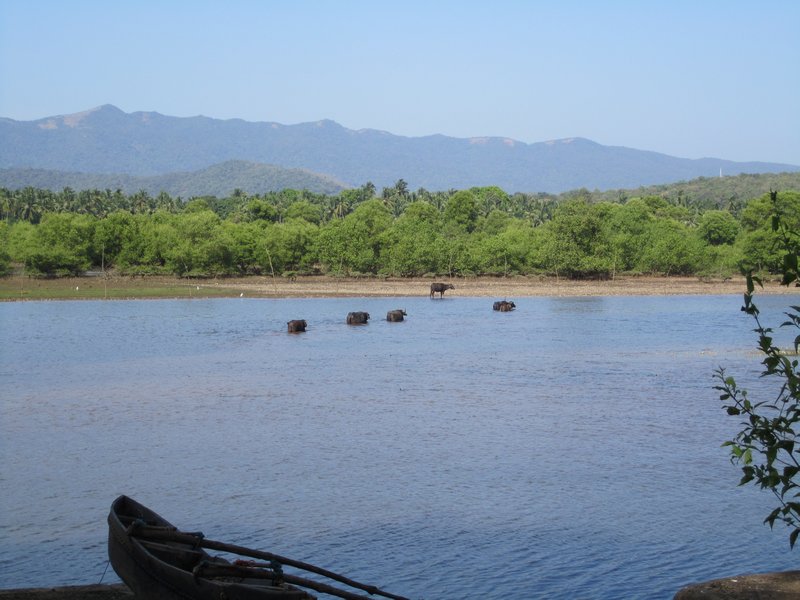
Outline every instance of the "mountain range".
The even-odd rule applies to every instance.
[[[433,191],[495,185],[509,192],[560,192],[580,188],[604,190],[668,183],[722,174],[800,172],[800,166],[765,162],[737,162],[714,158],[685,159],[654,152],[599,144],[588,139],[573,138],[528,144],[501,137],[455,138],[442,135],[406,137],[372,129],[350,130],[330,120],[288,125],[271,122],[249,122],[238,119],[222,120],[205,117],[173,117],[154,112],[126,113],[110,104],[83,112],[23,122],[0,117],[0,186],[17,188],[60,177],[62,181],[118,181],[126,185],[92,185],[99,188],[157,187],[176,195],[228,194],[236,187],[253,194],[288,187],[328,193],[373,182],[378,188],[391,186],[403,178],[411,189],[422,187]],[[103,179],[88,176],[102,174]]]

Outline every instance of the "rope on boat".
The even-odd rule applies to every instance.
[[[110,559],[106,561],[106,564],[104,570],[98,583],[99,584],[101,584],[104,578],[110,564]]]

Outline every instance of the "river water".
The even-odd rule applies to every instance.
[[[735,432],[738,421],[722,411],[711,373],[722,364],[753,392],[762,386],[751,321],[740,310],[740,296],[520,298],[515,313],[493,313],[490,298],[243,299],[2,303],[0,316],[0,588],[118,582],[107,563],[105,518],[113,498],[124,493],[147,505],[182,529],[203,531],[210,538],[263,549],[311,562],[412,598],[669,598],[687,583],[724,576],[797,567],[784,527],[771,530],[761,522],[774,504],[769,493],[737,485],[740,474],[720,444]],[[793,296],[758,297],[765,321],[777,325]],[[366,326],[345,325],[347,312],[370,311],[373,320]],[[383,321],[387,309],[406,308],[409,317],[401,324]],[[287,335],[286,320],[307,319],[307,333]]]

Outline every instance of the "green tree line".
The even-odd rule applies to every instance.
[[[262,274],[315,273],[414,276],[433,274],[454,276],[540,274],[577,278],[609,278],[622,273],[677,275],[726,276],[744,269],[762,273],[779,273],[782,259],[771,221],[777,209],[787,226],[800,230],[800,191],[780,191],[772,203],[768,193],[745,201],[735,207],[700,206],[678,199],[649,196],[597,201],[584,189],[558,198],[542,194],[508,194],[494,186],[442,192],[411,191],[402,179],[393,186],[378,192],[371,183],[330,196],[289,189],[252,197],[237,189],[229,198],[201,197],[186,202],[163,193],[153,198],[144,191],[129,195],[110,190],[52,191],[29,188],[13,191],[0,188],[0,271],[7,273],[19,265],[30,275],[78,275],[89,270],[113,270],[122,274],[167,274],[188,277]]]

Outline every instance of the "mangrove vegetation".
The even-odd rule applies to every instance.
[[[689,275],[721,278],[744,271],[767,274],[780,272],[783,258],[771,222],[777,214],[786,226],[800,231],[800,192],[790,188],[777,192],[771,202],[769,192],[749,198],[734,196],[711,199],[683,193],[603,194],[581,190],[559,195],[508,193],[494,186],[437,192],[411,191],[402,179],[379,192],[371,183],[332,195],[289,189],[255,196],[236,189],[229,197],[195,197],[185,201],[162,193],[154,197],[143,191],[132,194],[109,190],[0,189],[0,273],[16,271],[35,276],[81,275],[89,271],[134,275],[216,276],[322,274],[393,276],[549,275],[572,278],[611,278],[619,274]]]

